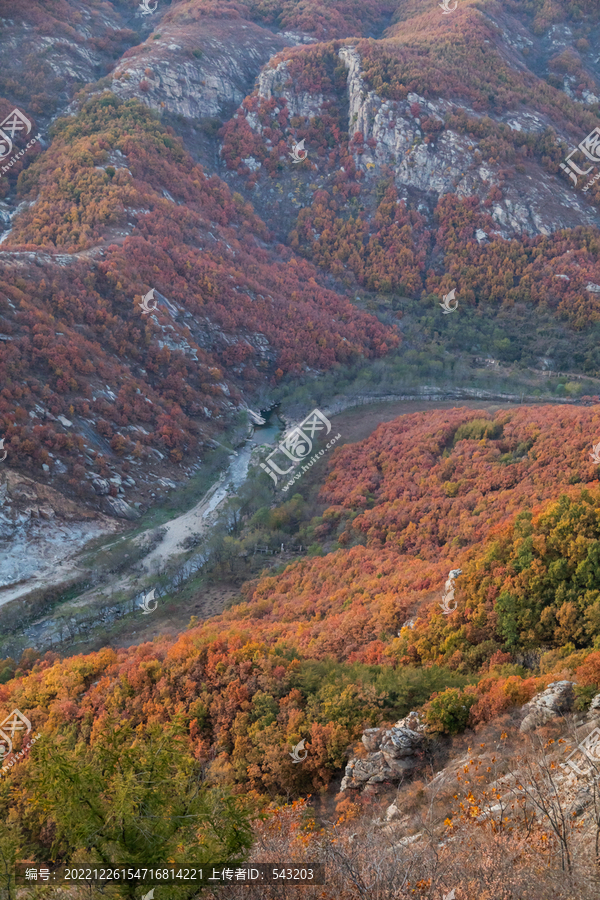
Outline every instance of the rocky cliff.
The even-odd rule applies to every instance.
[[[138,46],[121,61],[112,77],[111,89],[122,98],[137,97],[154,109],[168,111],[190,119],[221,116],[235,109],[253,86],[256,76],[273,55],[283,48],[295,42],[291,37],[275,34],[248,20],[206,17],[196,20],[180,18],[163,24],[142,44]]]

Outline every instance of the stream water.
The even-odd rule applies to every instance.
[[[225,498],[228,492],[232,490],[239,490],[247,478],[249,465],[252,453],[257,447],[265,444],[270,445],[275,444],[282,429],[282,424],[277,420],[274,424],[268,423],[263,426],[256,426],[253,434],[236,454],[231,457],[229,467],[219,486],[215,491],[204,510],[202,517],[204,518],[214,511]]]

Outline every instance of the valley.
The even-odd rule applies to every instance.
[[[151,589],[157,576],[166,575],[167,608],[152,618],[151,636],[161,633],[155,619],[171,633],[175,622],[182,628],[188,623],[190,615],[197,615],[195,605],[190,606],[187,598],[182,610],[177,599],[186,582],[205,567],[209,552],[206,548],[206,534],[215,523],[227,500],[231,501],[244,484],[252,491],[252,479],[257,478],[256,465],[248,476],[249,461],[258,446],[274,448],[282,426],[276,424],[255,429],[253,437],[246,440],[230,459],[229,466],[192,508],[158,526],[143,530],[143,525],[136,526],[133,531],[121,528],[122,534],[115,540],[94,541],[94,549],[84,547],[73,555],[73,535],[60,529],[56,535],[54,517],[47,528],[48,540],[54,539],[55,565],[35,572],[28,578],[21,577],[13,587],[6,587],[0,594],[2,605],[38,592],[41,587],[62,589],[68,598],[63,608],[59,595],[53,602],[53,613],[34,622],[21,633],[15,633],[1,652],[6,656],[13,656],[28,647],[41,651],[53,647],[59,636],[59,622],[73,615],[85,614],[87,607],[105,610],[113,605],[116,597],[125,608],[128,597],[135,603],[126,619],[117,621],[116,647],[128,640],[133,645],[147,639],[147,629],[139,630],[142,620],[138,604]],[[453,408],[454,402],[407,400],[350,407],[345,411],[332,416],[332,425],[342,431],[341,445],[368,437],[379,424],[411,412]],[[69,640],[64,634],[60,644],[61,652],[69,654],[75,646],[84,649],[96,646],[93,630],[89,638]],[[22,535],[29,564],[35,566],[35,554],[40,542],[40,554],[46,552],[46,545],[34,535]],[[511,405],[464,400],[461,406],[493,412]],[[11,541],[11,552],[5,556],[5,564],[25,552],[16,541]],[[124,559],[125,550],[138,550],[143,554],[128,565]],[[191,540],[203,549],[185,553],[186,542]],[[222,600],[236,596],[239,592],[228,587],[222,595]],[[216,586],[202,589],[211,597],[221,593]],[[79,588],[78,583],[86,584],[100,582],[103,587]],[[222,611],[209,602],[205,607],[211,614]],[[291,558],[289,553],[277,554],[277,562]],[[102,641],[111,645],[112,641],[102,628]],[[178,492],[180,504],[185,504],[185,489]],[[105,528],[113,524],[107,519]]]

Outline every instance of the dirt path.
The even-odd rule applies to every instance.
[[[247,463],[254,448],[247,445],[235,457],[227,471],[212,486],[200,501],[191,509],[161,526],[167,530],[163,539],[142,561],[145,577],[130,570],[114,576],[108,576],[102,584],[83,593],[72,604],[77,607],[83,607],[99,597],[127,596],[142,589],[147,576],[163,568],[168,561],[185,551],[181,544],[191,535],[208,531],[218,508],[229,497],[232,480],[236,491],[247,477]],[[167,600],[163,609],[160,602],[154,614],[137,616],[124,626],[122,633],[118,632],[110,642],[111,646],[126,646],[152,640],[160,634],[177,634],[184,630],[192,615],[205,619],[219,614],[229,599],[239,594],[239,586],[223,583],[201,591],[191,600]],[[498,410],[516,408],[516,403],[470,400],[425,400],[387,401],[353,407],[331,415],[336,428],[342,435],[341,443],[355,442],[367,438],[379,424],[391,421],[401,415],[422,411],[426,412],[463,407],[485,411],[492,413]],[[144,540],[154,528],[137,536],[137,540]],[[52,568],[58,571],[61,563],[57,560]],[[93,639],[85,644],[90,650],[93,646]],[[76,567],[76,557],[68,563]]]
[[[182,545],[186,538],[196,534],[203,534],[210,523],[210,514],[219,506],[219,495],[223,490],[226,479],[223,474],[196,506],[180,516],[167,522],[162,527],[166,532],[161,542],[144,559],[141,566],[149,573],[162,569],[168,560],[184,550]],[[137,540],[146,540],[150,530],[138,536]]]

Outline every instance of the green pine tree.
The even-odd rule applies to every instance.
[[[107,723],[99,739],[89,746],[81,742],[73,746],[66,737],[54,743],[41,740],[31,761],[30,786],[36,811],[41,821],[52,821],[56,827],[51,857],[56,863],[134,868],[206,868],[208,864],[224,862],[234,865],[243,861],[251,844],[250,809],[223,789],[206,787],[200,764],[190,756],[180,727],[151,726],[143,733],[127,724]],[[161,891],[162,900],[198,895],[198,886],[166,886]],[[116,884],[111,892],[127,897],[141,896],[141,888],[131,884]]]

